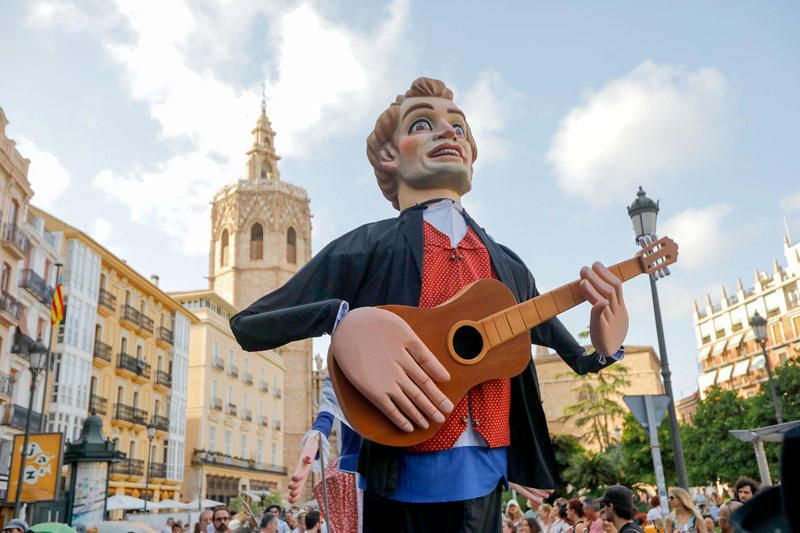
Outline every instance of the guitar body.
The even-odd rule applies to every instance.
[[[475,322],[517,304],[512,292],[500,281],[493,279],[483,279],[468,285],[447,302],[432,308],[390,305],[380,307],[403,318],[448,371],[451,377],[450,381],[437,384],[441,390],[456,406],[472,387],[488,380],[513,377],[521,373],[531,361],[531,344],[529,335],[520,334],[493,348],[487,348],[480,335],[466,333],[465,339],[459,336],[459,325],[465,322]],[[398,428],[364,397],[347,379],[337,364],[332,352],[328,352],[328,368],[339,403],[349,423],[362,436],[377,443],[398,447],[414,446],[431,438],[443,425],[432,422],[428,429],[417,428],[408,434]]]

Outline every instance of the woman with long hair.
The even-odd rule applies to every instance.
[[[587,525],[583,509],[583,503],[578,499],[573,499],[568,501],[567,510],[567,518],[572,523],[572,527],[569,529],[570,533],[582,533],[584,529]]]
[[[666,521],[666,529],[667,533],[679,532],[692,533],[712,533],[706,531],[706,527],[703,519],[696,507],[694,505],[688,492],[681,488],[674,487],[669,489],[668,494],[668,500],[672,511]]]
[[[519,503],[514,499],[510,499],[507,504],[505,515],[518,530],[521,525],[522,521],[524,520],[524,516],[521,510]]]

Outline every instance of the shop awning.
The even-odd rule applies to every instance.
[[[698,360],[702,361],[708,358],[709,355],[712,347],[713,346],[709,344],[701,348],[699,352],[698,359]]]
[[[717,379],[717,383],[720,384],[729,380],[733,369],[733,365],[728,365],[719,369],[719,373]]]
[[[746,359],[736,363],[733,370],[732,377],[734,378],[742,376],[746,374],[750,363],[750,359]]]
[[[740,344],[744,335],[744,332],[740,332],[736,334],[729,338],[728,343],[728,348],[731,349],[737,348]]]
[[[707,372],[699,376],[698,381],[699,387],[701,391],[709,388],[714,385],[715,380],[717,375],[717,369]]]
[[[766,363],[765,359],[763,355],[760,355],[753,358],[751,366],[749,371],[753,371],[765,368]]]
[[[717,341],[713,346],[712,355],[716,355],[723,352],[728,341],[727,339],[722,339],[724,340]]]

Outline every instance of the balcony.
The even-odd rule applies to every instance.
[[[263,382],[260,382],[259,388],[261,392],[268,392],[269,390],[269,386],[267,382],[261,381]]]
[[[144,461],[136,459],[128,459],[118,463],[112,463],[110,473],[125,476],[144,476]]]
[[[166,478],[167,466],[165,463],[151,462],[148,467],[149,473],[149,478]]]
[[[88,412],[90,414],[103,415],[107,415],[107,406],[108,402],[107,398],[100,396],[96,394],[91,394],[89,403]]]
[[[153,424],[155,425],[156,429],[161,431],[168,432],[169,430],[169,419],[166,417],[158,415],[154,415],[153,420]]]
[[[7,373],[0,371],[0,396],[4,396],[10,399],[13,395],[13,388],[15,381],[15,379]]]
[[[163,347],[167,348],[171,347],[174,343],[174,336],[173,331],[165,327],[162,326],[158,328],[157,337],[157,342]]]
[[[32,269],[23,269],[21,279],[18,286],[25,289],[29,292],[40,302],[47,305],[51,304],[54,289],[48,286],[45,280]]]
[[[273,421],[273,429],[280,431],[281,429],[281,421],[279,420],[275,420],[277,421]]]
[[[7,325],[14,325],[18,323],[22,306],[16,299],[7,292],[3,292],[0,296],[0,323]]]
[[[235,404],[229,403],[227,405],[226,414],[234,416],[238,415],[237,414],[237,407]]]
[[[269,427],[269,421],[267,416],[262,415],[259,422],[261,426],[268,427]]]
[[[239,376],[239,372],[238,367],[234,364],[229,364],[228,374],[233,377],[237,377]]]
[[[148,414],[145,410],[124,404],[118,403],[115,406],[113,420],[116,420],[124,422],[146,426],[148,422]]]
[[[143,313],[140,313],[139,316],[140,320],[139,323],[140,329],[141,334],[151,336],[154,332],[154,321]]]
[[[222,411],[223,402],[222,402],[221,398],[216,397],[212,397],[211,400],[211,409],[219,411]]]
[[[121,309],[121,324],[135,330],[139,327],[140,318],[139,311],[134,308],[128,304],[124,304]]]
[[[144,361],[123,352],[118,354],[117,365],[117,369],[119,374],[123,375],[130,373],[134,379],[144,382],[149,380],[151,376],[151,366]]]
[[[243,409],[242,412],[242,420],[249,422],[253,420],[252,411],[249,409]]]
[[[224,361],[219,357],[212,357],[212,365],[215,369],[224,371],[225,366],[224,365]]]
[[[24,432],[26,428],[26,419],[28,412],[28,408],[15,404],[8,404],[3,414],[2,424],[16,429]],[[42,417],[41,413],[32,410],[30,418],[30,427],[33,431],[37,431],[40,426]]]
[[[248,385],[252,385],[254,382],[253,376],[250,372],[245,372],[243,375],[243,382]]]
[[[98,300],[98,311],[105,316],[109,316],[116,311],[116,298],[113,294],[106,290],[101,288],[99,291]]]
[[[0,239],[4,248],[10,252],[17,259],[23,259],[30,248],[30,240],[25,232],[15,224],[6,223],[0,233]]]
[[[250,471],[256,471],[272,473],[282,475],[286,475],[288,472],[287,468],[283,466],[257,462],[253,460],[239,457],[233,457],[219,453],[205,451],[194,449],[192,457],[192,464],[197,465],[201,464],[220,465]]]
[[[106,366],[111,363],[112,359],[112,346],[96,340],[94,347],[94,357],[93,361],[97,364],[102,367]]]
[[[168,372],[157,370],[156,373],[155,385],[163,388],[170,389],[172,385],[172,380],[171,376]]]

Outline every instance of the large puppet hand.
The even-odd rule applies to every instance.
[[[365,307],[350,311],[338,325],[332,337],[331,346],[335,360],[349,381],[374,405],[399,428],[408,432],[414,431],[414,424],[421,428],[429,428],[429,420],[442,423],[453,408],[453,404],[439,389],[434,382],[442,382],[451,379],[446,370],[403,319],[391,312],[373,307]]]
[[[288,486],[289,490],[289,502],[293,504],[298,502],[302,494],[303,487],[311,469],[311,465],[314,458],[319,450],[319,439],[316,435],[308,438],[299,458],[295,471]]]
[[[629,321],[628,314],[623,297],[621,281],[604,266],[596,261],[591,268],[583,267],[580,272],[581,281],[580,288],[583,294],[592,306],[590,322],[590,335],[592,344],[601,355],[614,355],[622,345],[627,333]]]
[[[521,494],[530,500],[540,504],[553,493],[553,489],[539,489],[526,487],[512,482],[509,486],[518,493]]]

